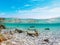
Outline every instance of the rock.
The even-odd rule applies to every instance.
[[[49,43],[49,39],[44,39],[45,42]]]
[[[27,31],[27,35],[34,37],[34,36],[38,36],[38,32],[36,30],[34,31],[29,31],[31,32]]]
[[[51,30],[49,28],[45,28],[45,30]]]
[[[6,29],[4,25],[0,25],[0,29]]]
[[[35,28],[35,26],[30,26],[30,28]]]
[[[6,41],[6,39],[1,33],[0,36],[0,42]]]
[[[14,30],[18,32],[18,33],[22,33],[24,31],[16,29]]]

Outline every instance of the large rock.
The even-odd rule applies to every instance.
[[[4,25],[0,25],[0,29],[6,29]]]

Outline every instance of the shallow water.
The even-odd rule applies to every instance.
[[[4,24],[6,27],[7,28],[13,29],[16,28],[24,30],[28,30],[30,27],[31,26],[35,26],[33,28],[39,31],[45,31],[45,28],[50,28],[51,31],[59,31],[60,29],[60,23],[52,24],[36,24],[28,23],[30,24],[26,23],[25,24],[23,23],[24,24],[16,23],[4,23]]]
[[[40,31],[39,36],[38,37],[34,37],[34,38],[30,36],[26,36],[26,34],[24,33],[18,34],[20,33],[14,33],[13,37],[16,37],[15,39],[13,38],[10,40],[11,42],[15,41],[13,42],[21,40],[20,41],[20,42],[16,42],[16,45],[20,44],[18,45],[20,45],[22,41],[23,42],[24,40],[26,45],[32,45],[30,44],[35,45],[60,45],[59,42],[60,44],[60,24],[33,24],[29,23],[31,24],[26,23],[28,24],[24,23],[26,24],[14,23],[5,23],[3,24],[7,27],[6,28],[12,29],[10,30],[17,28],[24,30],[28,30],[28,28],[34,29],[33,28],[39,31]],[[47,39],[48,37],[50,42],[45,44],[41,44],[44,43],[43,39]],[[49,28],[51,30],[45,30],[45,28]],[[8,42],[7,40],[6,42]],[[31,26],[33,27],[30,27]],[[42,32],[42,33],[41,34],[41,32]],[[12,40],[13,41],[11,41],[11,40]],[[32,43],[31,44],[31,42],[32,42]],[[10,45],[11,45],[11,44],[10,43]],[[24,44],[23,43],[23,45],[24,45]]]

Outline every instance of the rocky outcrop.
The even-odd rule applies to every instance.
[[[6,29],[4,25],[0,25],[0,29]]]

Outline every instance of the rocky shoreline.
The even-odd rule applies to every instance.
[[[42,32],[42,33],[40,32],[39,34],[37,30],[37,33],[35,31],[34,32],[33,31],[31,32],[29,31],[29,32],[28,31],[17,30],[17,29],[13,31],[6,31],[6,29],[2,30],[0,34],[0,45],[60,45],[60,37],[59,36],[55,36],[58,35],[59,35],[54,33],[54,32],[48,30],[48,31],[47,30],[45,32]],[[37,34],[38,33],[38,35],[35,35],[35,33]],[[20,32],[19,31],[20,31]],[[28,32],[28,33],[27,33]],[[33,32],[33,33],[32,32]],[[2,38],[3,37],[3,38]]]

